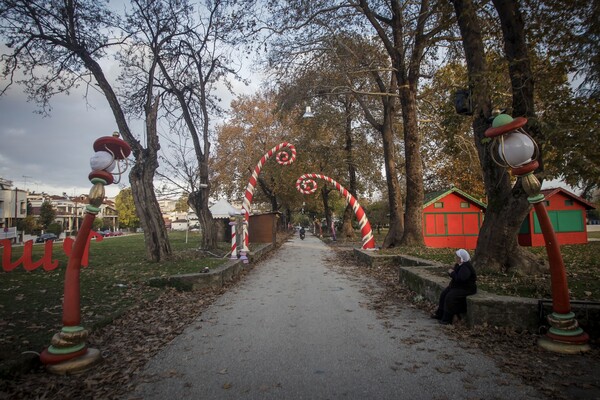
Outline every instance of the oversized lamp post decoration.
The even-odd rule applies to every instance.
[[[314,179],[321,179],[329,182],[343,195],[354,211],[360,227],[362,236],[362,249],[375,249],[375,241],[370,224],[365,212],[356,199],[348,190],[330,177],[318,174],[304,174],[297,179],[296,184],[296,188],[300,193],[307,194],[313,194],[317,189],[317,185]]]
[[[283,142],[269,150],[260,160],[254,169],[248,183],[242,205],[242,213],[244,214],[243,233],[243,240],[240,259],[242,259],[244,263],[248,263],[247,255],[249,251],[249,239],[248,226],[251,202],[252,202],[253,195],[258,179],[259,175],[263,166],[270,157],[276,153],[276,161],[281,165],[285,166],[291,164],[296,158],[296,149],[291,143]],[[281,151],[282,148],[286,148],[291,152]]]
[[[528,196],[528,201],[534,206],[544,239],[549,262],[551,278],[552,305],[553,311],[547,318],[551,326],[548,332],[537,342],[541,347],[551,351],[570,354],[591,350],[588,344],[589,336],[579,326],[574,314],[571,310],[566,272],[558,241],[544,204],[545,196],[540,192],[541,184],[533,172],[540,166],[536,159],[538,155],[537,143],[524,131],[523,127],[527,122],[527,118],[519,117],[514,119],[506,114],[500,114],[494,118],[492,125],[485,133],[486,137],[493,138],[491,150],[491,155],[495,162],[504,167],[509,168],[514,176],[521,179],[523,187]]]
[[[73,246],[72,252],[69,258],[65,275],[63,306],[63,328],[53,336],[50,346],[41,353],[40,359],[49,372],[60,374],[72,374],[82,372],[90,368],[102,359],[100,353],[97,349],[88,348],[85,342],[90,332],[81,326],[80,307],[80,275],[81,263],[87,241],[96,215],[99,211],[105,195],[104,186],[120,182],[120,177],[127,168],[126,159],[131,152],[129,145],[117,136],[116,132],[111,136],[101,137],[95,141],[93,146],[95,153],[90,162],[92,171],[88,176],[93,185],[88,196],[90,202],[86,207],[84,219]],[[119,160],[125,160],[125,164],[122,169]]]

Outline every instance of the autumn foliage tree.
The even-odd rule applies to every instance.
[[[131,188],[123,188],[115,198],[115,205],[117,210],[119,221],[120,226],[131,228],[135,229],[135,228],[139,227],[139,219],[137,215],[135,203],[133,197]]]

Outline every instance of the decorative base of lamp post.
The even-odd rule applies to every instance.
[[[96,365],[102,360],[100,352],[96,349],[88,348],[85,343],[86,340],[89,335],[89,331],[79,326],[75,327],[65,327],[59,332],[54,335],[51,341],[51,345],[40,354],[40,361],[45,364],[48,372],[61,375],[81,373]]]
[[[568,343],[557,341],[548,337],[549,336],[544,336],[538,340],[538,345],[546,350],[557,353],[566,354],[577,354],[584,353],[591,350],[590,346],[586,343]]]
[[[589,345],[589,335],[580,328],[576,319],[574,313],[570,312],[566,314],[560,314],[555,312],[546,317],[551,326],[546,335],[538,340],[539,346],[550,351],[566,354],[576,354],[589,351],[591,349]]]
[[[87,348],[85,354],[82,355],[57,364],[46,365],[46,370],[51,373],[59,375],[71,375],[80,374],[92,368],[101,362],[102,358],[99,349]]]

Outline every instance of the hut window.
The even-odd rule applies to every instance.
[[[572,200],[565,200],[565,206],[572,206],[574,205],[574,201]]]
[[[545,206],[550,206],[550,201],[546,200],[545,202],[544,200]]]
[[[442,202],[435,202],[434,204],[434,208],[442,208],[444,207],[444,203]]]
[[[469,208],[470,206],[468,202],[461,202],[460,205],[461,208]]]

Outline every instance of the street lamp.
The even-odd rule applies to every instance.
[[[491,156],[497,164],[510,169],[513,175],[521,179],[523,187],[528,196],[528,201],[534,206],[544,238],[549,262],[551,278],[552,305],[553,311],[547,318],[551,326],[549,330],[538,342],[541,347],[551,351],[569,354],[584,352],[591,350],[588,344],[589,336],[579,326],[574,314],[571,310],[566,272],[558,241],[544,204],[545,198],[541,191],[541,185],[534,172],[539,166],[537,159],[539,153],[537,145],[533,139],[526,133],[523,127],[527,122],[527,118],[519,117],[514,119],[506,114],[500,114],[494,118],[491,128],[486,130],[485,136],[493,139],[491,150]]]
[[[122,175],[127,168],[127,158],[131,152],[130,146],[120,138],[116,132],[111,136],[101,137],[95,141],[93,146],[95,153],[89,162],[92,170],[88,177],[93,185],[88,196],[89,203],[85,208],[85,214],[81,228],[78,232],[67,266],[65,274],[63,303],[62,330],[53,336],[50,346],[41,353],[40,359],[48,371],[57,374],[70,374],[79,373],[89,369],[101,360],[100,352],[96,349],[88,348],[85,342],[90,332],[81,326],[80,291],[80,275],[81,263],[95,217],[100,211],[100,207],[103,202],[105,194],[104,186],[119,182]],[[119,162],[124,159],[124,166]]]

